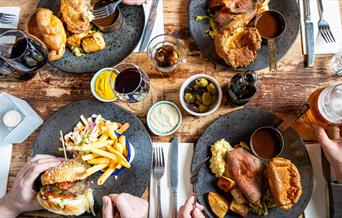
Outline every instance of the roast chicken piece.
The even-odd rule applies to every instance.
[[[236,182],[239,188],[242,192],[249,202],[256,204],[260,204],[261,200],[263,187],[262,182],[264,166],[261,160],[257,158],[244,149],[242,148],[237,148],[227,154],[228,165],[231,175]]]
[[[84,51],[88,53],[98,51],[104,49],[106,45],[103,37],[101,33],[97,32],[95,32],[89,36],[82,39],[82,46]]]
[[[42,8],[41,8],[36,12],[37,25],[40,32],[40,36],[44,43],[48,49],[49,53],[49,60],[51,61],[55,61],[59,59],[64,55],[66,46],[66,33],[63,24],[59,18],[53,15],[53,12],[48,9]]]
[[[221,29],[220,31],[214,39],[215,46],[216,52],[228,65],[235,68],[240,67],[244,67],[250,64],[255,61],[256,57],[256,53],[261,47],[261,43],[262,39],[257,29],[253,27],[240,27],[232,31],[225,29]]]
[[[91,5],[89,0],[61,0],[60,11],[62,15],[62,17],[67,26],[67,28],[70,32],[74,33],[78,33],[87,32],[90,30],[91,26],[89,20],[87,19],[87,15],[91,9]]]
[[[88,36],[89,34],[87,32],[83,32],[83,33],[74,34],[68,37],[67,39],[67,43],[69,46],[73,46],[80,47],[82,42],[82,39]]]
[[[278,157],[274,158],[270,161],[266,171],[268,182],[273,198],[277,204],[277,206],[285,210],[290,209],[293,205],[297,203],[302,193],[301,178],[298,170],[296,166],[289,160],[282,158]]]

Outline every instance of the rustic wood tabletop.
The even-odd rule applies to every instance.
[[[302,52],[300,34],[298,34],[296,41],[283,59],[278,64],[278,74],[270,75],[267,69],[257,71],[260,81],[259,89],[256,95],[245,107],[263,108],[276,114],[285,120],[293,116],[297,107],[302,101],[307,99],[312,92],[318,88],[342,82],[342,77],[335,76],[329,67],[330,55],[320,55],[316,57],[314,68],[305,68]],[[133,53],[125,61],[139,65],[150,76],[152,88],[148,96],[143,102],[132,105],[119,104],[135,113],[145,124],[147,112],[152,104],[161,100],[168,100],[174,102],[182,109],[177,94],[183,81],[191,75],[199,73],[206,73],[217,79],[223,87],[236,72],[227,70],[214,64],[200,52],[189,34],[187,8],[188,0],[164,0],[164,12],[165,32],[184,40],[188,51],[187,60],[176,73],[169,77],[163,76],[153,67],[145,53]],[[84,99],[96,99],[91,95],[90,82],[93,74],[78,75],[66,74],[48,65],[39,70],[32,80],[25,82],[0,81],[0,92],[7,92],[27,101],[45,120],[60,108],[71,102]],[[224,101],[218,111],[207,117],[194,117],[182,110],[183,116],[183,123],[177,133],[168,137],[158,137],[151,134],[153,141],[158,142],[167,142],[175,135],[179,135],[181,142],[195,142],[206,128],[216,119],[234,109]],[[12,157],[8,187],[10,189],[17,173],[31,156],[32,146],[39,129],[24,142],[25,143],[13,145]],[[26,17],[36,8],[39,0],[0,0],[0,6],[20,6],[20,28],[22,28]],[[305,142],[316,141],[312,130],[300,120],[291,126],[298,131]],[[21,215],[28,217],[54,217],[55,215],[45,212],[32,212]],[[148,199],[148,189],[143,197]],[[339,8],[342,12],[342,3]]]

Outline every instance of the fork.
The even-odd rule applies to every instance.
[[[161,204],[160,191],[160,180],[163,175],[164,175],[165,167],[164,155],[163,148],[161,147],[155,147],[153,150],[153,174],[156,181],[157,187],[157,218],[162,218]]]
[[[106,17],[114,13],[117,7],[122,1],[123,0],[119,0],[115,2],[113,2],[107,5],[97,9],[93,10],[93,12],[92,12],[95,18],[95,20],[97,19],[101,19]]]
[[[335,39],[331,31],[329,24],[324,18],[324,12],[322,0],[318,0],[320,13],[320,19],[318,24],[319,28],[319,33],[320,31],[321,35],[327,44],[328,43],[334,43],[335,41]]]
[[[10,24],[15,21],[16,16],[12,14],[2,13],[0,13],[0,23],[6,24]]]

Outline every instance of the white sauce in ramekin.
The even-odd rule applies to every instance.
[[[150,127],[161,133],[166,133],[170,132],[175,128],[176,128],[180,121],[180,117],[178,112],[176,108],[173,106],[169,104],[160,104],[155,107],[152,111],[150,118]]]

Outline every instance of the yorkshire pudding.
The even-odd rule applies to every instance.
[[[276,202],[277,206],[284,210],[287,210],[294,206],[298,201],[302,193],[301,178],[299,172],[297,168],[291,161],[284,158],[277,157],[272,159],[271,160],[266,170],[266,174],[268,182],[273,198]]]
[[[215,46],[216,52],[227,64],[234,68],[247,66],[256,60],[256,53],[261,47],[261,37],[257,29],[253,27],[239,27],[232,31],[223,27],[214,39]]]

